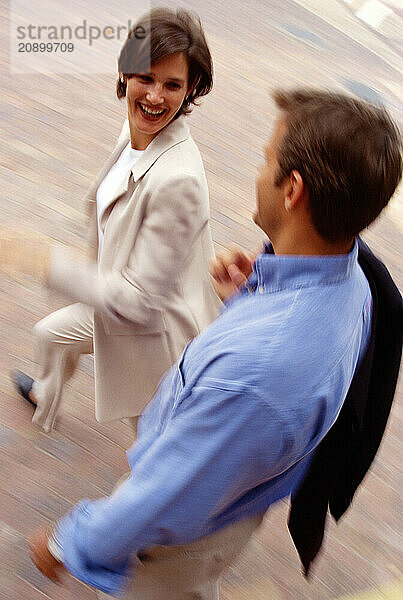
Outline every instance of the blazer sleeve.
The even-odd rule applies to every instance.
[[[182,174],[165,178],[152,193],[148,201],[146,211],[127,264],[121,271],[114,270],[104,274],[98,273],[98,263],[80,260],[64,248],[53,248],[52,252],[49,282],[50,287],[76,301],[86,303],[110,317],[124,318],[134,322],[145,324],[149,321],[154,309],[163,309],[188,256],[195,238],[208,219],[208,215],[204,200],[206,192],[204,182],[193,174]]]

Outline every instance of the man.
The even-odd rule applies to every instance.
[[[370,334],[372,302],[369,285],[357,261],[357,234],[378,216],[391,197],[401,177],[402,161],[399,134],[386,112],[345,96],[311,91],[278,92],[273,96],[281,113],[257,179],[257,207],[255,221],[271,239],[272,246],[258,256],[249,277],[251,265],[246,255],[234,252],[212,267],[217,291],[228,305],[219,318],[187,347],[178,363],[165,376],[154,398],[141,417],[138,440],[128,452],[132,475],[108,498],[82,502],[58,522],[52,535],[42,531],[30,541],[34,561],[45,574],[56,579],[64,566],[77,577],[102,591],[129,599],[153,600],[218,599],[218,576],[243,547],[271,504],[293,493],[304,479],[317,447],[337,418],[357,367],[365,353]]]

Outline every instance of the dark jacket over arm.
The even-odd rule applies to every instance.
[[[363,241],[359,238],[359,263],[370,285],[373,301],[372,329],[368,349],[354,376],[341,412],[336,422],[318,447],[309,471],[303,483],[292,498],[288,524],[291,535],[307,575],[311,564],[322,544],[328,507],[333,517],[338,520],[348,508],[357,489],[369,468],[379,447],[388,419],[396,387],[401,356],[402,338],[402,298],[387,269]]]

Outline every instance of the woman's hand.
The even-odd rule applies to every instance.
[[[55,558],[48,549],[48,538],[50,534],[48,529],[44,528],[37,531],[27,540],[30,548],[30,555],[32,560],[36,566],[45,576],[54,581],[61,582],[60,574],[65,570],[64,565]]]
[[[252,267],[255,257],[244,252],[241,248],[233,247],[223,254],[217,256],[210,262],[210,272],[213,278],[214,288],[220,299],[224,301],[234,294],[238,292],[240,287],[246,282],[252,271]]]
[[[47,281],[49,273],[50,263],[51,243],[49,239],[34,232],[29,230],[8,230],[0,228],[0,271],[12,276],[21,273],[29,275],[43,282]]]

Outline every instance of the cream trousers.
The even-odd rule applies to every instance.
[[[219,579],[224,569],[230,565],[246,545],[254,531],[258,528],[262,521],[264,515],[258,515],[237,522],[192,543],[181,546],[161,546],[155,547],[142,554],[137,561],[133,578],[123,596],[123,600],[219,600]],[[97,592],[99,600],[110,600],[112,597],[101,592]]]
[[[93,352],[93,308],[81,303],[77,303],[65,307],[52,313],[34,325],[34,333],[36,344],[36,357],[38,365],[38,370],[33,387],[33,392],[37,400],[37,406],[32,421],[49,433],[53,427],[61,402],[63,387],[73,374],[76,368],[81,354],[89,354]],[[136,434],[138,416],[125,419]]]

